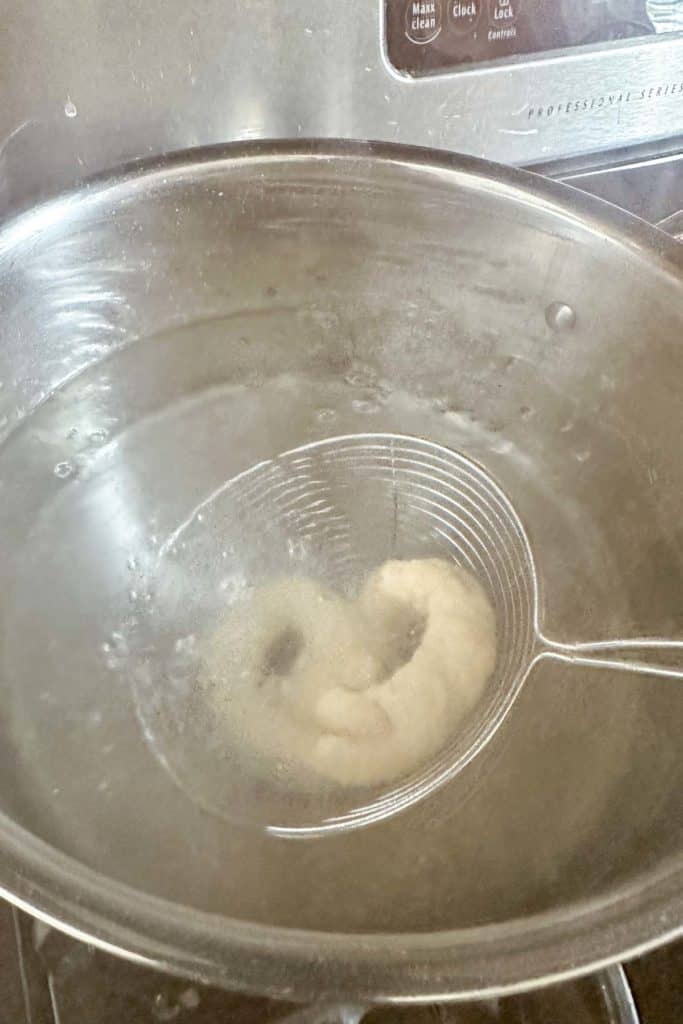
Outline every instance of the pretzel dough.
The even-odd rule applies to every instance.
[[[439,750],[478,700],[496,663],[495,615],[483,588],[468,572],[441,559],[389,561],[372,573],[355,602],[339,597],[310,579],[285,579],[259,589],[247,606],[232,612],[210,640],[205,655],[206,684],[214,716],[225,737],[269,762],[296,772],[313,773],[343,785],[368,785],[391,780],[413,769]]]

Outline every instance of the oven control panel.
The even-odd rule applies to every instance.
[[[385,0],[386,47],[389,60],[396,70],[414,76],[433,74],[504,59],[544,54],[598,44],[683,31],[683,0]]]

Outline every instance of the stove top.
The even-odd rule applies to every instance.
[[[275,1024],[355,1024],[362,1018],[363,1024],[420,1024],[436,1020],[448,1024],[614,1024],[617,1008],[629,1024],[680,1024],[683,1014],[683,941],[629,964],[625,969],[637,1009],[634,1013],[624,987],[621,968],[525,995],[464,1006],[387,1007],[363,1012],[350,1007],[341,1012],[320,1007],[303,1008],[271,1000],[231,993],[164,975],[117,958],[65,936],[5,904],[0,904],[0,985],[3,997],[0,1003],[0,1024],[169,1024]]]

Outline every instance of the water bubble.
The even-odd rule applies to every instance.
[[[352,410],[358,413],[369,414],[377,413],[380,409],[380,403],[375,398],[371,398],[367,398],[354,400],[351,403]]]
[[[102,429],[98,429],[90,433],[89,438],[90,442],[94,444],[100,444],[106,441],[108,435],[106,430]]]
[[[72,440],[77,436],[79,432],[77,427],[73,425],[69,430],[66,435],[67,439]]]
[[[520,406],[520,416],[522,420],[527,421],[531,420],[534,415],[534,410],[527,406]]]
[[[196,1009],[200,1003],[200,995],[194,987],[190,987],[179,994],[179,1001],[185,1009]]]
[[[66,479],[72,476],[74,472],[74,467],[69,461],[64,461],[56,464],[53,469],[54,475],[61,479]]]
[[[120,632],[113,632],[110,636],[107,641],[103,642],[100,648],[105,658],[105,664],[108,670],[118,670],[129,654],[128,644],[126,638]]]
[[[309,314],[311,319],[318,325],[325,330],[333,329],[339,325],[339,315],[333,311],[325,310],[319,310],[313,309]]]
[[[136,571],[139,567],[139,562],[137,558],[131,555],[127,560],[127,568],[131,571]]]
[[[167,1022],[173,1020],[181,1011],[181,1007],[179,1003],[173,1000],[165,992],[159,992],[154,997],[152,1003],[152,1011],[154,1016],[161,1022]]]
[[[367,388],[372,387],[376,384],[377,379],[377,375],[373,368],[365,364],[358,362],[354,362],[351,368],[344,378],[345,382],[352,387],[363,387]]]
[[[177,653],[191,655],[194,651],[196,644],[196,637],[193,633],[187,636],[178,638],[175,643],[174,648]]]
[[[78,112],[76,106],[70,98],[68,98],[64,106],[64,112],[66,117],[71,118],[75,118]]]
[[[131,589],[130,591],[129,589],[128,595],[130,602],[133,603],[137,601],[138,599],[138,593],[135,589]]]
[[[316,411],[316,417],[317,421],[322,423],[326,422],[330,422],[337,418],[337,412],[331,408],[322,408]]]
[[[225,594],[233,595],[239,588],[239,581],[232,577],[226,577],[219,583],[219,590]]]
[[[498,454],[507,455],[514,451],[514,446],[513,442],[507,439],[502,439],[491,445],[491,450]]]
[[[575,457],[578,462],[583,463],[589,460],[591,456],[591,450],[582,450],[575,452]]]
[[[545,319],[549,327],[559,332],[566,332],[571,330],[575,327],[577,320],[576,312],[569,304],[562,302],[553,302],[546,307],[545,314]]]

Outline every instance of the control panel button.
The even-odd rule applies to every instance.
[[[489,20],[492,27],[502,29],[508,27],[512,27],[516,22],[521,4],[521,0],[489,0]]]
[[[405,12],[405,33],[408,39],[417,45],[424,45],[434,40],[440,33],[442,26],[442,0],[408,0]]]
[[[448,0],[449,8],[449,23],[453,31],[459,34],[466,34],[474,30],[480,18],[483,0]]]

